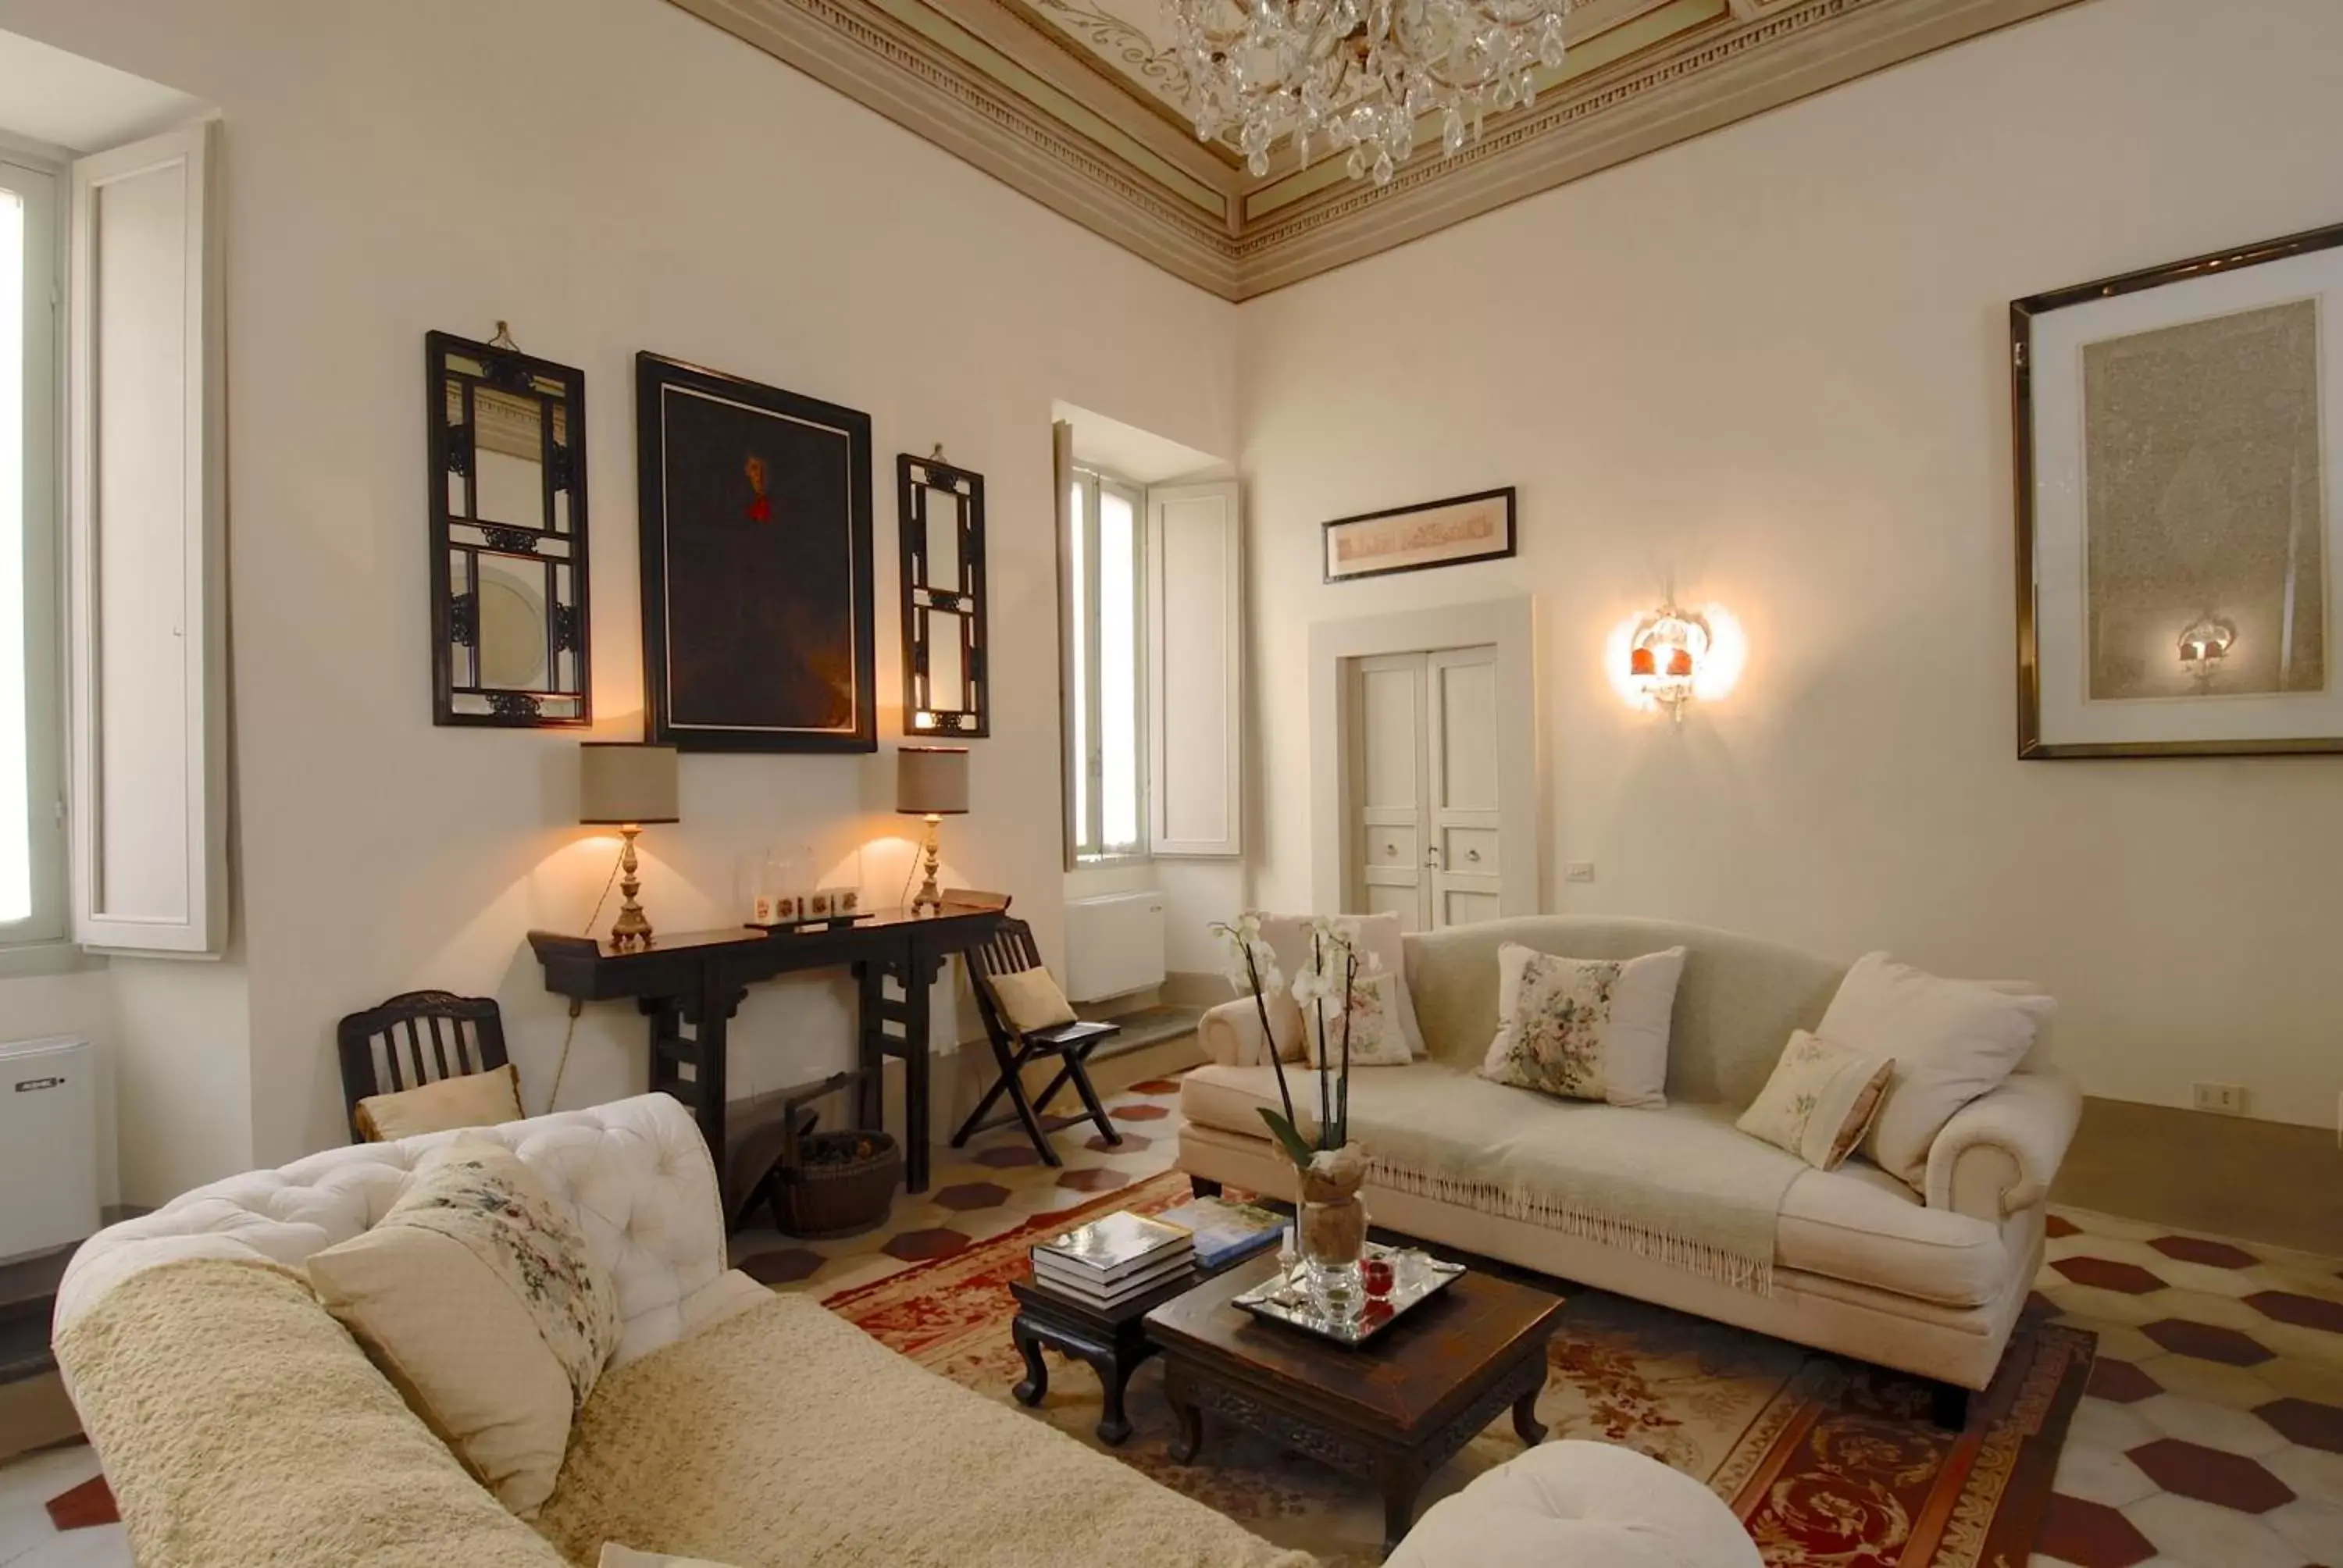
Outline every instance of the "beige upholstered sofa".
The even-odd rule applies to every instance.
[[[922,1370],[803,1298],[779,1298],[726,1265],[725,1231],[710,1160],[689,1111],[663,1094],[490,1129],[343,1149],[203,1188],[85,1242],[60,1288],[55,1345],[77,1407],[119,1501],[140,1568],[546,1568],[594,1563],[605,1542],[759,1568],[879,1563],[960,1568],[1088,1568],[1110,1542],[1116,1561],[1152,1568],[1309,1568],[1306,1555],[1273,1549],[1233,1523],[1002,1404]],[[578,1415],[558,1486],[531,1524],[506,1511],[433,1435],[309,1291],[301,1268],[312,1254],[374,1226],[401,1192],[419,1153],[456,1137],[486,1137],[514,1150],[577,1219],[591,1255],[615,1285],[622,1328],[616,1354]]]
[[[1973,1390],[1988,1385],[2042,1259],[2046,1196],[2078,1119],[2077,1090],[2044,1062],[2046,1041],[1999,1087],[1956,1113],[1933,1143],[1921,1192],[1857,1158],[1834,1172],[1781,1165],[1787,1157],[1732,1126],[1765,1083],[1793,1030],[1817,1025],[1845,969],[1835,961],[1727,932],[1647,920],[1536,916],[1405,938],[1405,975],[1430,1056],[1412,1066],[1357,1070],[1351,1111],[1353,1137],[1376,1156],[1378,1138],[1427,1164],[1427,1135],[1478,1179],[1463,1183],[1378,1157],[1366,1194],[1372,1220],[1400,1232]],[[1611,960],[1685,947],[1669,1050],[1665,1111],[1551,1100],[1474,1076],[1498,1025],[1498,948],[1508,940],[1557,955]],[[1185,1078],[1180,1166],[1194,1178],[1283,1195],[1292,1182],[1257,1112],[1278,1101],[1252,1003],[1242,1000],[1207,1013],[1201,1035],[1212,1061]],[[1622,1152],[1605,1181],[1664,1190],[1696,1167],[1708,1192],[1785,1181],[1772,1216],[1771,1255],[1725,1269],[1698,1247],[1608,1218],[1564,1193],[1533,1191],[1555,1162],[1595,1147]],[[1305,1072],[1293,1090],[1306,1120],[1313,1090]]]

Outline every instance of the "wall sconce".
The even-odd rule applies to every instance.
[[[2208,691],[2228,650],[2236,644],[2236,629],[2232,622],[2208,615],[2200,618],[2178,634],[2178,656],[2183,666],[2194,677],[2197,691]]]
[[[1736,683],[1746,658],[1746,642],[1736,619],[1717,604],[1685,609],[1670,598],[1656,609],[1624,621],[1614,630],[1606,654],[1606,668],[1615,689],[1630,706],[1644,711],[1666,710],[1680,724],[1685,705],[1695,699],[1713,701],[1727,694]]]

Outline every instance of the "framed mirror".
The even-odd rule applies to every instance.
[[[949,466],[938,456],[921,459],[904,453],[899,460],[906,734],[983,738],[989,735],[989,699],[986,666],[983,481],[980,475]]]
[[[435,332],[427,336],[435,723],[445,726],[582,727],[590,722],[583,372],[504,347]]]

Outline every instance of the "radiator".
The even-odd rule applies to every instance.
[[[97,1101],[91,1046],[80,1040],[42,1040],[0,1045],[0,1261],[47,1251],[82,1241],[100,1228]]]
[[[1067,988],[1070,1000],[1078,1002],[1094,1001],[1161,985],[1166,979],[1164,899],[1159,891],[1144,891],[1077,900],[1067,904]]]

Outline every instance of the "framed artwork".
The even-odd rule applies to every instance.
[[[1516,553],[1514,487],[1508,487],[1339,519],[1323,524],[1323,581],[1329,583],[1510,557]]]
[[[905,734],[914,737],[988,737],[990,708],[986,679],[987,608],[984,555],[984,485],[982,476],[945,463],[939,454],[927,458],[898,455]]]
[[[483,343],[434,331],[425,338],[434,723],[459,727],[578,727],[591,719],[583,372],[520,353],[507,337]]]
[[[648,739],[698,751],[872,751],[877,749],[873,640],[871,424],[866,414],[646,353],[637,360],[641,568]]]
[[[2336,546],[2343,482],[2343,225],[2019,300],[2011,307],[2021,759],[2343,752],[2343,674],[2331,637],[2343,579]]]

